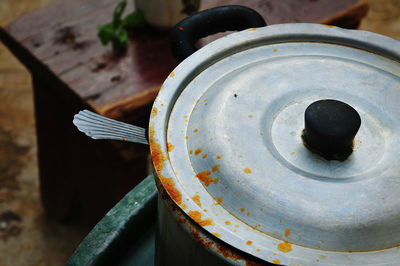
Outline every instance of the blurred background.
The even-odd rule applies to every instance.
[[[1,42],[0,45],[0,202],[0,265],[64,265],[77,246],[88,232],[89,227],[72,223],[65,225],[46,219],[40,200],[37,160],[37,148],[35,132],[35,121],[33,111],[33,99],[30,73],[26,69],[10,52]],[[367,15],[362,21],[359,29],[379,33],[400,40],[400,0],[365,0],[369,5],[369,10]],[[0,23],[3,27],[20,15],[51,4],[58,0],[0,0]]]

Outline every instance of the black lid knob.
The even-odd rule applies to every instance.
[[[320,100],[309,105],[305,112],[305,128],[302,136],[306,146],[312,151],[319,154],[328,160],[338,160],[343,161],[352,153],[353,147],[353,141],[355,136],[361,125],[361,119],[357,111],[348,104],[336,100],[332,100]]]

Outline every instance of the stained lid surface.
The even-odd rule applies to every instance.
[[[170,195],[184,211],[207,230],[231,245],[268,261],[279,258],[282,263],[307,263],[317,258],[323,263],[377,263],[371,254],[380,257],[379,262],[389,263],[400,256],[397,247],[400,242],[400,181],[400,138],[399,133],[400,119],[400,54],[398,42],[372,33],[345,30],[310,24],[286,24],[248,30],[222,38],[200,50],[177,67],[165,83],[154,105],[150,128],[152,155],[162,155],[163,160],[155,159],[155,166],[161,181]],[[304,126],[304,112],[311,103],[324,99],[335,99],[351,105],[361,116],[361,126],[355,138],[353,153],[344,161],[327,160],[305,148],[301,136]]]

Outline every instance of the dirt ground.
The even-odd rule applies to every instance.
[[[0,265],[64,265],[86,233],[85,229],[77,227],[62,225],[46,220],[40,203],[38,174],[36,152],[37,152],[35,130],[35,123],[33,115],[33,104],[31,82],[29,73],[0,42],[0,184]],[[376,32],[400,40],[400,0],[367,0],[370,6],[369,14],[362,22],[360,29]],[[16,18],[21,14],[50,4],[56,0],[0,0],[0,24],[4,25]]]

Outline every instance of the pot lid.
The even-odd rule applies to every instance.
[[[150,142],[154,165],[161,182],[171,197],[189,216],[206,230],[233,246],[269,262],[315,264],[373,264],[388,265],[400,257],[400,196],[400,131],[400,47],[397,41],[372,33],[313,24],[283,24],[247,30],[224,37],[204,47],[180,64],[165,82],[154,104],[150,124]],[[332,99],[349,108],[352,116],[361,118],[361,124],[354,140],[351,155],[340,160],[329,160],[304,145],[302,136],[305,125],[305,114],[307,107],[316,102],[335,103]],[[312,121],[308,120],[308,133],[312,130]],[[340,124],[345,127],[354,120]]]

